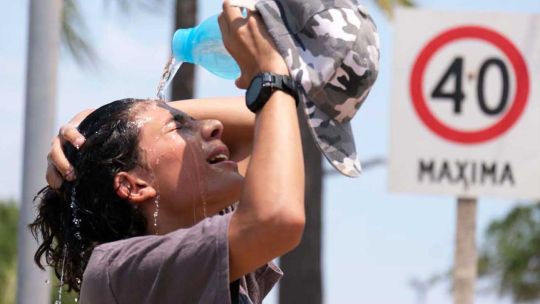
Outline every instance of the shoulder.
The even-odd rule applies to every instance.
[[[227,232],[230,214],[210,217],[187,229],[179,229],[163,236],[150,235],[131,238],[99,245],[94,249],[84,274],[82,290],[88,291],[93,290],[91,294],[99,294],[99,290],[106,290],[121,302],[134,303],[132,299],[164,296],[169,299],[173,299],[178,296],[199,302],[208,297],[213,299],[223,296],[228,290],[228,251]],[[131,282],[140,288],[128,292],[124,289],[126,282]],[[151,303],[168,303],[155,298]],[[145,293],[141,291],[151,289],[152,293]]]
[[[220,236],[219,234],[225,232],[226,234],[231,214],[217,215],[204,220],[191,227],[179,229],[165,235],[148,235],[135,237],[102,244],[95,247],[93,255],[100,256],[107,256],[110,258],[116,258],[124,256],[131,256],[135,254],[146,253],[156,250],[171,247],[188,247],[194,245],[201,245],[200,239],[214,240]]]

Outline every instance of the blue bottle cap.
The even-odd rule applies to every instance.
[[[189,28],[185,29],[178,29],[173,36],[172,47],[172,52],[176,60],[179,61],[193,63],[192,56],[192,49],[189,44],[189,37],[192,32],[193,28]]]

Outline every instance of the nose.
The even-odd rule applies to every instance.
[[[220,139],[222,135],[224,127],[220,120],[204,120],[201,131],[203,138],[208,141],[215,139]]]

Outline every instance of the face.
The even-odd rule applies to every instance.
[[[240,195],[243,182],[243,178],[238,172],[237,164],[229,160],[229,152],[227,147],[221,140],[223,125],[218,120],[209,120],[197,121],[186,114],[163,103],[156,103],[145,104],[135,117],[134,121],[140,129],[139,136],[139,145],[143,165],[141,169],[149,184],[153,186],[159,195],[160,215],[164,212],[168,212],[195,222],[203,218],[214,214],[238,200]]]

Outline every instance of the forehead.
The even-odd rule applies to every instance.
[[[139,121],[144,124],[149,123],[166,123],[175,117],[179,116],[183,116],[187,117],[188,115],[184,112],[172,107],[164,102],[151,102],[141,107],[137,113],[134,117],[135,122]],[[142,127],[143,125],[138,126]]]

